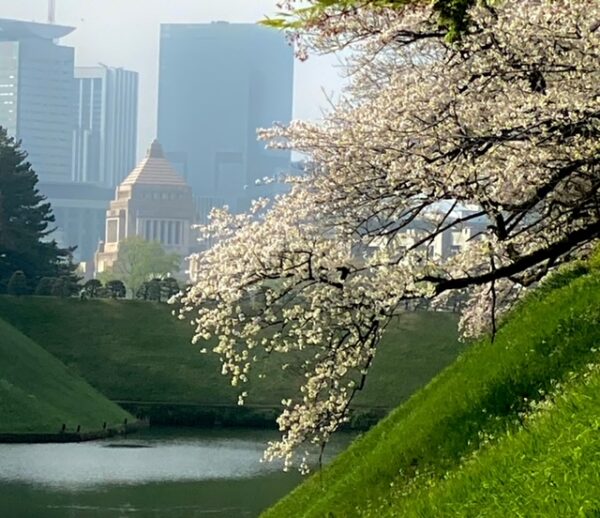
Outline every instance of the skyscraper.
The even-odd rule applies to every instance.
[[[212,206],[227,204],[234,210],[244,210],[252,197],[262,194],[254,185],[256,179],[276,174],[289,167],[290,155],[286,152],[265,150],[264,142],[257,142],[256,128],[270,126],[275,122],[290,122],[292,115],[293,89],[293,50],[279,32],[253,24],[235,24],[217,22],[208,24],[167,24],[161,26],[158,122],[158,135],[170,160],[187,179],[196,195],[202,219]]]
[[[78,182],[89,182],[110,187],[114,187],[120,183],[135,165],[136,161],[137,122],[138,108],[138,73],[122,69],[104,66],[95,67],[79,67],[75,69],[76,112],[77,116],[73,152],[73,165],[72,178]]]
[[[22,140],[22,146],[29,154],[29,159],[42,181],[69,181],[71,177],[71,161],[74,120],[74,48],[58,45],[55,41],[71,32],[74,28],[12,20],[0,19],[0,125],[5,127],[10,135]]]

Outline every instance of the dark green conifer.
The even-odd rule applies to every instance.
[[[7,134],[6,130],[0,127],[0,284],[6,287],[11,276],[18,271],[22,272],[32,288],[37,285],[42,277],[67,277],[77,281],[74,273],[75,267],[72,262],[72,249],[62,249],[49,236],[54,229],[54,218],[50,205],[36,187],[38,178],[27,158],[27,153],[20,148],[20,144]]]

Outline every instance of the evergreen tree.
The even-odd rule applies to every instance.
[[[172,297],[177,294],[180,290],[179,285],[176,279],[172,277],[166,277],[161,280],[161,298],[166,301],[168,301]]]
[[[86,295],[90,298],[94,298],[98,297],[98,292],[102,287],[102,283],[97,279],[90,279],[84,284],[83,289]]]
[[[161,281],[159,278],[155,278],[148,282],[148,287],[147,296],[148,300],[154,301],[161,302]]]
[[[148,300],[149,288],[149,282],[147,281],[142,283],[136,291],[134,296],[138,299],[144,300]]]
[[[37,188],[38,178],[27,159],[27,153],[20,148],[20,143],[8,136],[6,130],[0,127],[0,283],[5,285],[15,271],[21,271],[34,287],[42,277],[68,277],[75,281],[74,271],[75,267],[72,262],[72,249],[60,249],[55,240],[49,240],[48,236],[53,230],[54,217],[50,206]]]
[[[26,277],[22,271],[16,271],[11,277],[8,283],[7,290],[8,294],[18,296],[24,295],[28,292]]]
[[[126,294],[126,288],[123,282],[119,280],[111,280],[107,282],[106,287],[110,294],[111,298],[115,299],[120,298],[125,298]]]
[[[42,296],[47,296],[51,295],[52,288],[55,281],[55,279],[50,277],[42,277],[39,282],[37,286],[35,291],[35,295]]]
[[[51,291],[51,295],[57,297],[69,297],[71,294],[71,290],[69,280],[64,278],[56,278],[52,285]]]

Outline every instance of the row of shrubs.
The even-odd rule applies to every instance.
[[[78,296],[82,299],[106,298],[121,299],[127,297],[127,288],[121,280],[110,280],[103,284],[99,279],[90,279],[82,285],[75,281],[70,277],[42,277],[33,291],[23,271],[17,271],[11,277],[7,285],[6,291],[9,295],[18,296],[28,295],[66,297]],[[165,302],[180,291],[178,281],[170,276],[165,278],[155,278],[142,284],[134,294],[137,299],[150,301]]]
[[[7,294],[18,296],[31,294],[47,296],[52,296],[67,297],[77,293],[80,288],[76,282],[70,277],[42,277],[33,291],[25,275],[22,271],[16,271],[10,278],[6,287]]]
[[[177,280],[171,277],[167,277],[163,278],[155,278],[142,284],[137,290],[135,294],[136,299],[147,300],[159,302],[166,302],[180,291],[180,288]]]
[[[70,297],[78,294],[83,298],[124,298],[126,294],[126,288],[122,281],[117,280],[107,282],[104,287],[100,281],[95,279],[89,280],[82,286],[71,277],[42,277],[33,291],[25,275],[22,271],[16,271],[11,277],[7,285],[6,292],[10,295],[18,296],[27,295],[65,297]]]
[[[180,291],[179,284],[175,278],[169,277],[163,278],[155,278],[145,282],[136,290],[134,294],[136,299],[143,300],[161,302],[166,302]],[[108,280],[104,286],[99,279],[90,279],[84,285],[81,293],[84,298],[125,298],[127,293],[126,288],[123,282],[119,280]]]
[[[81,298],[109,298],[118,299],[126,297],[127,292],[125,284],[119,280],[108,280],[104,286],[101,281],[97,279],[89,279],[83,286],[79,294]]]

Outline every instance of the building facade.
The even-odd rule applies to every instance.
[[[73,254],[76,261],[92,264],[99,241],[104,238],[105,217],[107,208],[114,194],[114,190],[97,185],[71,182],[65,183],[54,182],[50,183],[41,182],[38,187],[51,204],[53,213],[55,215],[57,229],[50,237],[58,242],[61,247],[76,247]]]
[[[138,74],[132,71],[104,66],[75,68],[76,125],[73,142],[72,179],[77,182],[87,182],[114,188],[125,178],[135,165],[136,159],[136,152],[138,105]]]
[[[48,182],[66,182],[71,180],[71,160],[74,123],[74,48],[59,45],[55,42],[75,29],[69,27],[0,19],[0,125],[6,128],[9,134],[22,142],[23,149],[27,151],[31,162],[41,181]]]
[[[100,273],[111,268],[118,257],[120,242],[129,237],[138,236],[150,241],[158,241],[166,251],[178,254],[183,258],[189,255],[194,244],[192,234],[192,226],[195,221],[195,208],[191,188],[166,159],[161,146],[158,142],[154,140],[145,158],[127,177],[117,188],[115,197],[106,213],[106,226],[105,239],[100,244],[95,258],[96,272]]]
[[[436,234],[434,238],[423,243],[426,238],[435,232],[435,225],[431,219],[417,218],[394,235],[393,244],[402,253],[418,245],[419,249],[427,252],[428,257],[442,262],[463,251],[472,241],[480,239],[484,234],[489,224],[488,220],[484,217],[473,217],[477,210],[469,208],[462,208],[453,213],[452,218],[457,219],[473,218],[450,226],[443,231]],[[374,239],[367,250],[359,250],[368,254],[379,248],[387,248],[389,237]],[[439,212],[439,219],[443,218],[445,213]]]
[[[292,117],[293,89],[293,50],[280,32],[252,24],[235,24],[216,22],[207,24],[167,24],[161,26],[158,119],[158,135],[170,160],[192,187],[199,206],[200,219],[204,220],[211,207],[228,204],[233,211],[246,210],[251,199],[273,192],[273,187],[255,187],[255,181],[266,176],[272,176],[289,169],[290,157],[289,152],[266,150],[264,143],[257,141],[256,128],[271,126],[275,122],[288,123]]]

